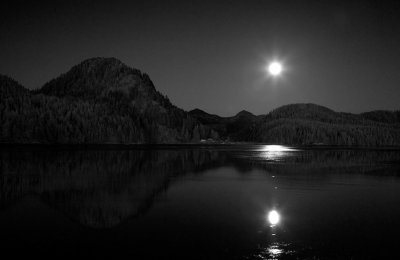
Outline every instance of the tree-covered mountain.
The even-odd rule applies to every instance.
[[[324,144],[345,145],[368,146],[400,145],[400,124],[396,123],[389,123],[381,121],[375,121],[364,115],[335,112],[327,108],[312,104],[295,104],[281,107],[265,116],[264,120],[254,129],[257,140],[261,142],[273,142],[297,144]]]
[[[126,65],[114,58],[93,58],[84,61],[72,68],[66,73],[46,83],[42,88],[32,91],[28,90],[9,77],[0,75],[0,143],[7,143],[118,143],[131,144],[154,143],[197,143],[203,140],[210,140],[214,142],[255,142],[300,145],[317,144],[375,146],[400,145],[400,111],[374,111],[360,114],[340,113],[324,107],[312,104],[293,104],[280,107],[265,115],[256,116],[244,110],[231,117],[222,117],[210,114],[198,109],[187,112],[173,105],[167,97],[158,92],[148,75]]]
[[[400,130],[399,111],[394,112],[386,111],[377,111],[359,114],[355,114],[336,112],[325,107],[313,104],[291,104],[276,109],[265,115],[259,116],[255,116],[247,112],[242,112],[233,117],[219,118],[219,122],[213,115],[209,115],[205,112],[191,111],[191,115],[195,117],[205,125],[215,129],[226,141],[243,142],[270,143],[298,145],[310,145],[314,144],[337,145],[376,146],[383,146],[400,145]]]
[[[148,75],[127,66],[117,59],[111,58],[94,58],[83,61],[66,73],[47,83],[40,89],[33,91],[29,91],[13,80],[3,75],[0,79],[0,95],[1,99],[0,114],[2,125],[0,132],[0,141],[15,143],[35,142],[46,143],[178,143],[197,142],[205,138],[217,138],[216,133],[209,128],[204,126],[186,112],[173,105],[168,98],[157,91]]]
[[[205,112],[199,109],[195,109],[188,112],[197,119],[203,124],[215,130],[221,138],[225,141],[251,141],[253,140],[251,136],[247,136],[251,134],[250,129],[256,125],[256,123],[260,121],[263,116],[256,116],[251,113],[247,111],[243,110],[234,116],[230,117],[221,117],[216,115],[212,115]]]

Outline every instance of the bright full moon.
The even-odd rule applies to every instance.
[[[282,70],[283,70],[282,65],[281,63],[274,61],[269,64],[268,69],[269,74],[273,76],[277,76],[281,74]]]
[[[268,221],[269,221],[271,225],[275,225],[279,223],[280,219],[280,215],[279,214],[276,210],[273,210],[268,213]]]

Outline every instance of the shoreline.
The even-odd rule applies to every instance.
[[[163,149],[177,149],[194,148],[198,149],[207,148],[231,148],[235,150],[239,148],[264,146],[271,145],[275,145],[282,146],[304,150],[377,150],[396,151],[400,151],[400,146],[354,146],[332,145],[302,145],[282,144],[260,143],[244,143],[181,143],[159,144],[130,144],[110,143],[76,144],[67,144],[45,143],[0,143],[0,149],[6,149],[8,148],[13,149],[17,148],[36,149],[46,148],[50,150],[93,150],[97,149],[104,150],[135,150],[140,149],[140,150]]]

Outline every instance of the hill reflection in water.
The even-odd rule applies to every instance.
[[[300,252],[304,250],[290,246],[298,239],[297,235],[287,238],[290,229],[295,234],[307,233],[305,227],[290,227],[290,223],[294,223],[293,216],[287,215],[288,206],[282,208],[282,204],[294,205],[308,195],[308,190],[327,189],[319,195],[323,198],[329,192],[342,192],[341,197],[347,196],[339,189],[330,187],[334,185],[358,185],[362,178],[353,176],[370,176],[384,182],[396,178],[400,173],[400,152],[387,150],[304,149],[275,146],[193,146],[172,147],[162,146],[139,149],[72,149],[37,147],[7,147],[0,150],[0,214],[6,212],[11,208],[28,198],[37,198],[48,207],[61,213],[75,223],[98,230],[115,229],[126,227],[123,223],[137,220],[141,223],[146,223],[146,216],[159,201],[168,196],[166,213],[157,213],[171,218],[172,223],[177,221],[185,233],[188,227],[201,226],[203,230],[217,229],[227,226],[223,233],[227,236],[213,245],[219,248],[231,248],[228,254],[248,254],[243,252],[252,252],[250,258],[263,259],[288,257],[293,252]],[[275,206],[282,211],[282,221],[270,233],[265,213]],[[142,231],[152,241],[157,232],[170,233],[174,238],[173,227],[159,226],[154,233]],[[257,234],[250,233],[251,227],[257,228],[260,224],[254,222],[262,210],[265,214],[259,216],[266,224]],[[317,205],[311,196],[304,205]],[[263,245],[259,244],[272,234],[274,236]],[[280,194],[279,201],[274,194],[274,189]],[[190,203],[189,198],[195,198],[197,204]],[[237,227],[238,223],[242,223],[244,231]],[[306,218],[302,214],[298,213],[298,219]],[[252,202],[257,209],[249,207]],[[171,187],[176,188],[169,194]],[[351,182],[346,176],[352,176]],[[210,246],[210,255],[214,252]],[[225,218],[225,223],[219,223]],[[324,206],[320,206],[321,213]]]
[[[21,150],[1,151],[0,207],[4,208],[30,194],[36,194],[50,206],[60,210],[73,219],[84,225],[99,228],[106,228],[116,225],[126,218],[139,216],[144,213],[150,208],[157,196],[161,195],[169,186],[171,181],[185,173],[199,171],[206,167],[210,167],[218,161],[218,153],[210,151],[190,150],[93,150],[69,151],[61,150]]]
[[[354,173],[392,175],[400,172],[393,169],[394,164],[399,170],[400,153],[388,151],[352,150],[312,150],[300,152],[296,149],[279,146],[246,146],[245,149],[233,150],[201,148],[187,149],[103,150],[21,149],[1,150],[0,208],[4,208],[30,194],[36,194],[50,206],[60,210],[79,223],[92,227],[103,228],[115,226],[128,217],[136,217],[145,213],[159,196],[168,189],[171,184],[187,173],[200,173],[205,170],[225,166],[232,166],[244,174],[254,168],[265,170],[268,174],[294,175],[304,173],[323,172],[322,179],[328,173]]]

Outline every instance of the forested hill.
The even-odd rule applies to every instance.
[[[202,124],[207,126],[215,130],[221,138],[222,140],[230,142],[230,141],[239,142],[243,141],[250,142],[258,142],[253,138],[251,128],[255,127],[257,122],[258,122],[265,116],[256,116],[251,113],[247,111],[243,110],[234,116],[230,117],[222,117],[215,115],[209,114],[199,109],[194,109],[189,112],[192,116],[199,120]]]
[[[71,69],[71,70],[46,84],[39,90],[29,91],[13,80],[5,76],[0,76],[0,118],[2,123],[0,130],[0,142],[7,143],[178,143],[197,142],[203,139],[211,138],[218,139],[216,133],[209,128],[204,126],[186,112],[170,103],[168,98],[157,91],[148,75],[127,66],[115,58],[93,58],[84,61]]]
[[[191,111],[190,113],[205,125],[210,126],[228,141],[284,144],[297,145],[311,145],[315,144],[336,145],[369,146],[400,146],[400,111],[375,111],[359,114],[344,113],[336,112],[325,107],[313,104],[291,104],[276,109],[265,115],[255,116],[249,113],[240,113],[233,117],[219,117],[219,121],[215,116],[211,115],[207,116],[207,112]]]
[[[355,114],[336,112],[324,107],[312,104],[294,104],[281,107],[266,115],[259,125],[254,129],[257,140],[263,142],[277,142],[297,144],[325,144],[342,145],[373,146],[400,145],[400,126],[399,121],[388,122],[383,118],[372,118],[368,113],[364,114]],[[387,113],[398,117],[400,112],[393,112],[387,111]]]
[[[0,143],[34,143],[93,144],[112,143],[137,144],[148,143],[196,143],[206,140],[210,142],[239,142],[272,143],[298,145],[321,144],[334,145],[386,146],[393,145],[400,146],[400,111],[374,111],[360,114],[340,113],[324,107],[312,104],[293,104],[280,107],[265,115],[256,116],[247,111],[242,111],[231,117],[222,117],[210,114],[198,109],[187,112],[173,105],[167,97],[158,92],[147,74],[127,66],[115,58],[93,58],[84,61],[60,76],[50,81],[38,90],[30,91],[11,78],[0,75]]]

